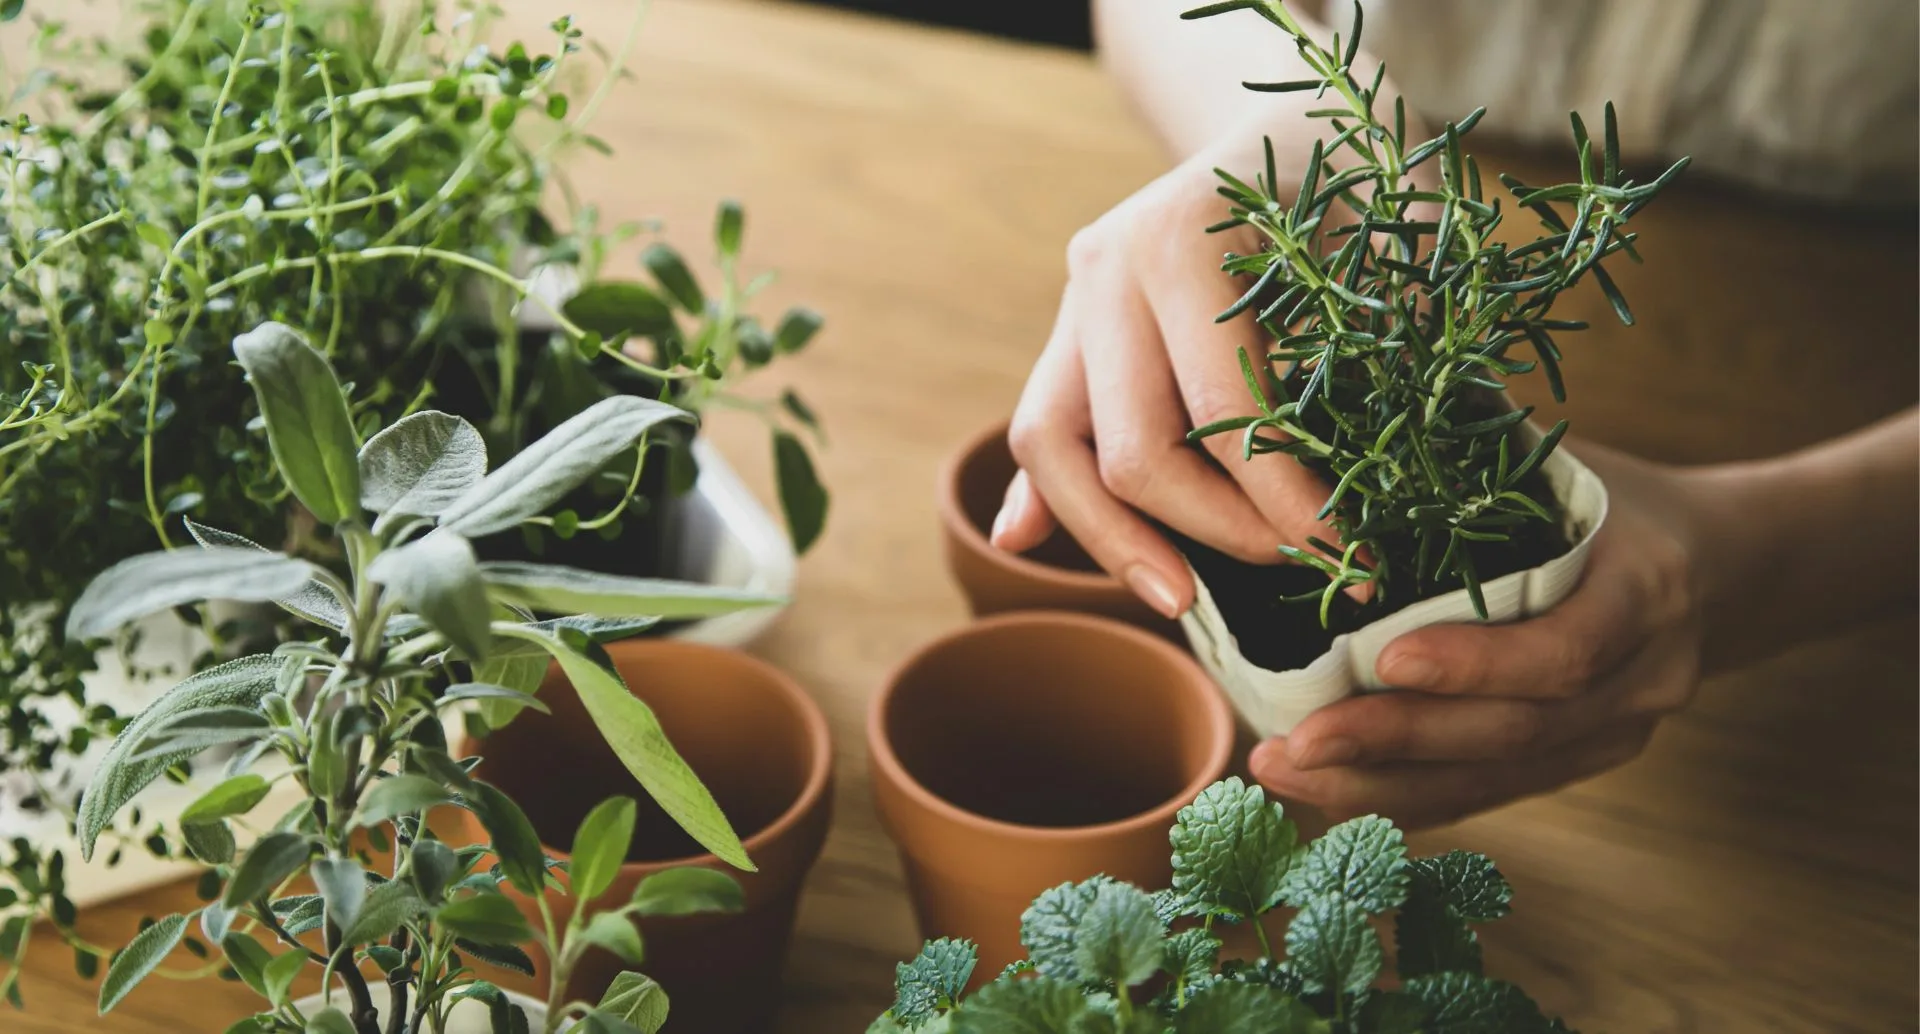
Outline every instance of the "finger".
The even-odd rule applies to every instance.
[[[1034,368],[1010,426],[1009,442],[1033,489],[1059,521],[1101,567],[1122,580],[1150,607],[1172,619],[1190,607],[1193,596],[1192,578],[1185,563],[1171,545],[1140,516],[1108,493],[1100,478],[1089,437],[1091,428],[1081,356],[1068,325],[1074,288],[1070,284],[1053,337]]]
[[[1033,488],[1026,470],[1018,470],[1010,482],[1000,511],[995,519],[989,539],[993,546],[1004,551],[1018,553],[1035,548],[1045,542],[1058,526],[1058,522],[1045,502]]]
[[[1407,829],[1442,824],[1522,798],[1549,792],[1615,768],[1637,756],[1651,739],[1653,724],[1637,721],[1611,726],[1567,745],[1564,749],[1524,760],[1469,763],[1408,763],[1301,770],[1289,763],[1285,739],[1269,740],[1257,747],[1250,758],[1250,768],[1257,781],[1277,795],[1319,808],[1336,820],[1372,813],[1384,815]]]
[[[1613,555],[1621,546],[1604,531],[1594,545],[1584,580],[1568,598],[1541,616],[1509,624],[1455,624],[1428,626],[1390,641],[1376,660],[1376,674],[1389,686],[1428,692],[1536,699],[1564,698],[1575,695],[1617,667],[1652,630],[1644,619],[1643,594]]]
[[[1121,256],[1097,245],[1076,247],[1075,283],[1087,289],[1077,297],[1098,302],[1082,305],[1078,318],[1098,465],[1105,486],[1116,497],[1186,535],[1251,563],[1271,564],[1281,559],[1275,548],[1283,539],[1235,482],[1184,441],[1189,422],[1157,324]]]

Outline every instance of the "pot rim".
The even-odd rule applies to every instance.
[[[1109,590],[1132,597],[1132,593],[1115,577],[1103,571],[1099,574],[1072,570],[1042,563],[995,547],[968,516],[959,489],[961,470],[981,449],[996,439],[1007,438],[1010,422],[1000,421],[967,439],[961,447],[948,455],[940,469],[937,501],[942,521],[970,550],[994,566],[1021,576],[1068,586],[1080,590]]]
[[[1042,610],[1010,612],[974,620],[924,643],[894,667],[869,703],[866,726],[869,755],[880,776],[920,807],[950,822],[987,834],[1043,842],[1059,842],[1135,832],[1145,828],[1170,826],[1178,812],[1227,771],[1236,744],[1234,711],[1198,662],[1168,641],[1136,627],[1112,619],[1071,612]],[[1212,741],[1201,772],[1172,797],[1150,809],[1122,819],[1097,824],[1067,827],[1033,826],[988,817],[963,809],[927,789],[910,773],[894,751],[885,731],[887,710],[907,671],[935,650],[967,638],[1006,627],[1022,625],[1073,629],[1122,638],[1161,656],[1177,668],[1186,668],[1190,676],[1181,683],[1195,690],[1196,703],[1202,708]]]
[[[607,643],[604,648],[619,670],[642,659],[631,656],[651,651],[680,651],[707,655],[708,659],[738,664],[754,671],[779,693],[797,706],[813,756],[807,776],[792,804],[761,830],[740,840],[751,860],[755,850],[787,835],[826,794],[831,779],[833,750],[828,723],[820,707],[791,676],[769,662],[740,650],[680,639],[638,638]],[[717,867],[729,872],[742,872],[711,853],[667,859],[622,862],[620,872],[688,867]],[[570,860],[571,853],[542,842],[543,851],[557,860]],[[473,742],[463,731],[460,737],[461,754],[468,754]],[[463,821],[478,821],[471,813],[463,813]],[[622,682],[626,682],[625,670],[621,670]]]

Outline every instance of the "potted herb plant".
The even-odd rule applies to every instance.
[[[181,813],[177,836],[213,870],[214,899],[195,913],[167,916],[147,927],[109,964],[99,993],[102,1013],[113,1009],[196,927],[266,1007],[231,1030],[367,1034],[448,1031],[458,1009],[486,1013],[492,1032],[657,1030],[666,1018],[667,996],[637,973],[618,980],[595,1005],[567,998],[568,976],[590,946],[638,964],[645,949],[633,916],[741,907],[740,885],[716,869],[671,869],[639,883],[627,901],[557,917],[539,894],[555,877],[528,817],[510,797],[447,754],[441,715],[480,702],[540,710],[546,705],[522,688],[475,679],[486,665],[523,656],[549,658],[565,672],[609,746],[666,816],[720,859],[743,871],[754,868],[725,814],[662,733],[655,715],[599,659],[595,641],[641,622],[772,602],[710,586],[616,577],[544,565],[480,563],[470,539],[532,519],[662,424],[691,419],[682,409],[627,395],[599,402],[490,472],[479,431],[455,416],[423,410],[361,441],[344,391],[322,354],[286,325],[268,323],[234,340],[233,350],[256,395],[275,465],[289,493],[342,545],[346,573],[209,528],[198,532],[207,545],[140,555],[115,565],[88,586],[68,617],[71,637],[89,641],[154,610],[215,598],[280,604],[318,634],[198,672],[168,691],[122,730],[87,789],[78,815],[82,850],[90,853],[114,816],[164,772],[214,746],[238,747],[227,778]],[[636,828],[636,801],[615,796],[590,809],[573,838],[565,876],[580,901],[595,901],[614,883]],[[270,780],[256,769],[272,756],[302,792],[297,804],[243,848],[233,828],[267,796]],[[468,959],[533,971],[524,945],[538,946],[547,962],[548,999],[536,1006],[476,978]],[[457,849],[436,837],[426,815],[444,806],[478,814],[489,842]],[[311,967],[323,975],[321,995],[295,1002],[290,987]],[[536,896],[539,922],[529,923],[503,890]],[[374,870],[365,842],[389,858],[386,873]],[[289,885],[305,874],[318,892],[290,895]]]
[[[40,914],[65,932],[76,896],[102,892],[104,876],[58,847],[77,792],[115,725],[174,677],[232,655],[273,631],[259,611],[157,613],[100,651],[64,636],[67,613],[90,578],[125,555],[190,542],[185,518],[225,513],[235,533],[341,569],[345,554],[279,481],[261,425],[189,419],[188,413],[242,411],[251,398],[226,344],[265,319],[305,326],[353,390],[354,425],[366,433],[433,405],[468,419],[501,461],[604,398],[629,393],[694,410],[741,402],[770,421],[795,546],[817,537],[827,504],[801,440],[813,415],[792,395],[764,405],[736,395],[738,376],[806,345],[819,319],[802,308],[763,328],[751,308],[767,277],[750,278],[740,259],[741,209],[723,204],[714,235],[721,281],[706,291],[664,240],[647,247],[636,279],[608,274],[608,255],[642,228],[605,225],[593,206],[575,202],[556,170],[570,150],[609,148],[589,130],[635,38],[630,31],[597,89],[574,91],[585,42],[569,18],[557,18],[546,41],[498,42],[485,9],[441,17],[428,5],[347,0],[252,4],[236,0],[167,0],[125,5],[131,40],[94,46],[51,18],[38,23],[15,103],[34,112],[1,121],[0,396],[22,409],[0,426],[0,601],[0,896],[0,919]],[[693,496],[702,448],[688,425],[669,424],[592,476],[537,523],[479,539],[483,557],[524,560],[529,549],[592,568],[632,556],[669,575],[684,541],[670,519]],[[102,859],[169,846],[150,816],[133,810]],[[0,5],[0,19],[42,11],[32,2]]]
[[[1381,688],[1373,661],[1387,641],[1417,626],[1452,620],[1510,620],[1548,609],[1572,590],[1606,512],[1606,487],[1560,445],[1565,420],[1542,434],[1504,396],[1504,377],[1542,369],[1556,398],[1564,398],[1557,337],[1586,327],[1552,315],[1557,298],[1591,278],[1626,324],[1633,316],[1602,261],[1620,253],[1639,259],[1628,223],[1688,164],[1684,158],[1650,182],[1636,182],[1622,167],[1612,105],[1598,141],[1572,116],[1580,181],[1538,189],[1503,175],[1513,204],[1541,222],[1542,236],[1518,247],[1493,236],[1506,215],[1462,143],[1483,114],[1476,110],[1428,141],[1410,137],[1403,100],[1389,113],[1378,99],[1384,68],[1366,83],[1354,76],[1361,20],[1343,46],[1324,47],[1303,31],[1280,0],[1231,0],[1187,12],[1189,19],[1251,9],[1291,37],[1312,78],[1247,85],[1256,91],[1312,91],[1328,102],[1310,115],[1325,119],[1335,135],[1314,147],[1297,191],[1283,190],[1271,159],[1251,183],[1222,170],[1229,217],[1212,229],[1251,226],[1264,242],[1253,254],[1227,256],[1223,270],[1252,280],[1243,296],[1218,319],[1253,318],[1275,342],[1265,354],[1239,356],[1258,413],[1194,429],[1192,440],[1236,433],[1247,462],[1302,462],[1333,486],[1321,510],[1340,539],[1280,547],[1292,565],[1247,565],[1190,541],[1181,543],[1199,582],[1196,604],[1182,620],[1196,651],[1259,733],[1283,733],[1308,712],[1357,688]],[[1438,183],[1417,184],[1413,173],[1432,162]]]
[[[1376,815],[1350,820],[1303,845],[1290,819],[1259,790],[1231,777],[1202,791],[1172,825],[1172,886],[1153,892],[1103,876],[1057,886],[1037,896],[1020,923],[1027,956],[968,996],[977,961],[972,943],[941,938],[897,968],[896,1001],[868,1033],[1030,1034],[1232,1034],[1383,1034],[1445,1031],[1451,1034],[1549,1034],[1568,1031],[1516,986],[1484,975],[1476,925],[1507,915],[1513,890],[1489,858],[1459,850],[1428,858],[1409,857],[1399,829]],[[1222,960],[1222,931],[1245,924],[1262,947],[1255,958]],[[1380,987],[1386,955],[1373,923],[1392,912],[1398,988]],[[1267,929],[1283,908],[1292,910],[1282,932]]]

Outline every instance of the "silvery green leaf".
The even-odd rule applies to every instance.
[[[259,712],[240,707],[215,707],[180,712],[150,732],[138,744],[128,761],[139,762],[185,753],[191,755],[215,746],[251,742],[268,734],[270,726],[266,717]]]
[[[491,836],[493,849],[499,858],[500,868],[516,889],[527,895],[542,893],[546,869],[545,856],[537,835],[525,814],[506,794],[489,784],[475,780],[465,792],[468,805]]]
[[[784,603],[784,597],[691,582],[620,576],[560,566],[517,562],[488,562],[479,567],[489,595],[496,601],[548,613],[589,614],[601,617],[647,616],[673,619],[706,617],[750,608]]]
[[[398,816],[424,812],[449,800],[448,792],[440,782],[424,775],[398,774],[376,781],[360,803],[354,817],[355,827],[366,827],[389,821]]]
[[[647,1034],[657,1034],[666,1021],[669,1010],[668,996],[658,983],[642,974],[628,971],[617,975],[600,1000],[598,1011],[615,1016]]]
[[[530,693],[504,686],[481,682],[471,682],[452,685],[438,697],[438,703],[445,704],[469,700],[504,701],[512,704],[516,711],[521,708],[530,708],[543,713],[550,713],[550,708]],[[545,667],[545,657],[539,657],[539,663],[543,672]]]
[[[978,961],[978,950],[970,940],[942,938],[926,943],[914,960],[896,965],[895,1000],[888,1014],[908,1029],[917,1029],[957,1003]]]
[[[441,514],[441,525],[473,538],[512,528],[546,510],[614,460],[634,448],[650,428],[667,421],[692,422],[692,414],[668,404],[631,395],[619,395],[604,399],[569,419],[494,470]]]
[[[221,939],[221,948],[228,964],[243,983],[260,995],[265,995],[264,970],[274,957],[256,939],[247,933],[234,931]]]
[[[223,906],[236,911],[271,892],[282,880],[303,868],[312,852],[312,845],[306,836],[298,833],[281,831],[267,834],[254,844],[234,870],[222,898]]]
[[[272,454],[290,490],[321,524],[334,525],[359,517],[361,496],[357,438],[344,393],[327,359],[290,326],[270,321],[234,338],[233,351],[254,389],[265,422]]]
[[[426,901],[439,902],[448,883],[459,870],[459,861],[453,850],[437,840],[422,839],[415,842],[410,851],[409,872],[416,888]]]
[[[609,951],[630,965],[639,965],[644,959],[644,943],[639,931],[625,914],[618,912],[601,912],[593,916],[578,934],[588,943]]]
[[[470,659],[485,659],[491,616],[485,589],[471,544],[463,536],[442,530],[377,556],[366,572],[373,581],[386,585],[391,593]]]
[[[604,738],[629,771],[678,825],[709,851],[736,868],[754,872],[754,867],[734,830],[706,787],[673,747],[650,707],[633,695],[618,675],[600,666],[558,638],[521,626],[495,625],[495,633],[538,643],[553,656],[577,691],[579,698]]]
[[[212,901],[202,908],[200,918],[200,929],[205,940],[209,943],[217,945],[225,940],[229,932],[235,914],[216,901]]]
[[[632,637],[657,625],[662,619],[656,616],[606,617],[587,615],[573,615],[528,623],[533,627],[551,634],[566,629],[579,631],[597,643],[608,643]]]
[[[171,915],[155,923],[137,935],[113,960],[109,967],[99,993],[99,1012],[104,1015],[120,1003],[130,991],[149,975],[180,942],[188,925],[185,915]]]
[[[265,694],[272,691],[279,661],[270,655],[253,655],[210,668],[180,682],[136,717],[109,746],[83,795],[76,820],[83,858],[91,859],[97,837],[119,810],[170,766],[187,758],[191,753],[182,753],[135,762],[130,757],[136,745],[178,713],[205,707],[256,707]]]
[[[507,944],[489,945],[457,937],[454,942],[456,949],[464,954],[493,965],[529,976],[535,975],[534,962],[525,951],[513,945]]]
[[[347,620],[346,611],[334,593],[318,580],[310,579],[292,594],[272,600],[275,604],[308,621],[339,631],[344,630]],[[190,535],[203,547],[223,547],[254,550],[265,553],[273,552],[240,535],[206,526],[185,517],[184,522]]]
[[[351,929],[359,914],[366,897],[366,877],[360,865],[351,859],[327,857],[314,860],[309,869],[323,899],[328,919],[343,930]]]
[[[450,902],[434,913],[434,924],[458,937],[484,944],[509,945],[526,940],[532,935],[528,923],[516,905],[502,894],[483,892]]]
[[[696,866],[684,866],[667,869],[644,878],[635,889],[629,907],[637,914],[644,916],[678,916],[709,913],[737,913],[745,909],[744,892],[737,880],[727,873]]]
[[[100,637],[139,617],[182,605],[216,599],[249,602],[265,602],[292,595],[307,585],[311,570],[305,562],[282,555],[235,548],[219,547],[149,553],[119,562],[97,576],[82,593],[68,616],[67,637],[76,641]]]
[[[465,420],[439,411],[424,411],[403,418],[370,438],[360,450],[361,502],[366,509],[387,516],[403,515],[435,517],[485,476],[488,460],[485,443],[479,432]]]
[[[591,810],[580,824],[570,850],[571,862],[569,870],[572,895],[584,902],[593,900],[605,892],[615,879],[631,848],[637,810],[633,798],[614,796],[603,801]]]
[[[529,698],[538,691],[551,664],[551,660],[546,653],[521,640],[507,640],[496,637],[488,660],[474,667],[474,678],[520,692]],[[492,729],[502,728],[518,714],[524,704],[512,698],[481,700],[479,707],[481,716]]]
[[[350,944],[366,944],[386,939],[403,924],[425,914],[426,906],[414,888],[403,880],[393,880],[373,886],[367,894],[355,923],[344,935],[344,942]]]
[[[179,814],[178,821],[183,825],[214,821],[235,815],[244,814],[260,802],[271,791],[271,785],[258,774],[247,773],[227,779],[200,796]]]
[[[232,860],[237,844],[227,822],[216,820],[211,822],[195,823],[181,823],[180,830],[183,842],[194,858],[209,865],[228,864]]]

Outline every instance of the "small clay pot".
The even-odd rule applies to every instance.
[[[1157,614],[1116,578],[1103,571],[1063,529],[1027,553],[1013,555],[990,544],[990,531],[1018,466],[1008,446],[1005,422],[987,429],[968,441],[946,461],[940,474],[938,498],[947,564],[976,617],[1023,610],[1059,610],[1097,614],[1145,628],[1176,642],[1184,642],[1177,624]]]
[[[608,747],[566,677],[554,665],[538,695],[552,714],[528,710],[476,746],[483,759],[474,774],[499,787],[525,810],[550,855],[563,859],[581,821],[597,803],[617,793],[635,798],[640,811],[628,861],[599,905],[603,908],[626,904],[641,879],[671,867],[698,866],[729,872],[745,891],[746,909],[741,914],[644,919],[640,924],[647,952],[640,970],[663,984],[672,1004],[666,1031],[699,1034],[767,1030],[779,1000],[778,988],[803,880],[819,854],[830,822],[832,753],[826,720],[818,707],[792,679],[763,661],[735,651],[669,639],[638,639],[612,644],[606,649],[632,692],[651,706],[676,749],[704,782],[734,826],[758,872],[739,872],[703,850],[657,806]],[[596,1001],[615,975],[630,966],[597,949],[581,960],[570,983],[569,996]],[[552,892],[548,903],[560,918],[570,915],[576,901]],[[460,813],[474,843],[488,836],[470,813]],[[538,916],[534,901],[519,899],[524,912]]]
[[[1192,658],[1159,637],[1111,620],[1067,613],[1029,612],[991,617],[933,641],[904,662],[873,699],[867,723],[874,797],[883,823],[898,845],[923,935],[969,938],[981,947],[975,982],[989,979],[1024,954],[1019,938],[1020,914],[1048,887],[1102,873],[1152,890],[1171,882],[1169,831],[1178,810],[1228,770],[1235,727],[1226,701]]]

